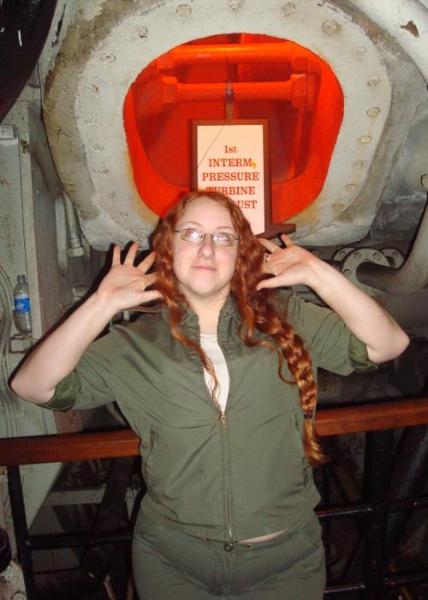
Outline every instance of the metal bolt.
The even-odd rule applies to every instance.
[[[148,28],[145,26],[143,26],[137,29],[137,33],[140,38],[143,38],[148,37]]]
[[[191,15],[192,10],[191,6],[190,6],[186,4],[181,4],[177,6],[176,11],[176,12],[180,17],[187,18]]]
[[[371,142],[372,141],[372,137],[369,135],[364,135],[359,138],[359,142],[362,144],[367,144]]]
[[[18,136],[15,135],[14,127],[10,125],[4,125],[0,126],[0,139],[5,140],[9,140],[13,139]]]
[[[341,28],[340,24],[336,21],[332,19],[328,19],[322,23],[322,27],[321,28],[324,33],[330,36],[336,35],[340,32]]]
[[[354,192],[356,188],[356,185],[354,184],[347,184],[345,187],[345,191],[349,193],[352,192]]]
[[[358,260],[360,259],[362,255],[361,256],[361,252],[357,251],[356,253],[355,251],[354,258]]]
[[[377,251],[373,253],[373,259],[377,261],[383,260],[382,259],[382,255],[378,252]]]
[[[349,278],[350,277],[352,276],[352,271],[349,269],[345,269],[343,272],[344,275]]]
[[[378,107],[370,107],[369,109],[368,107],[367,114],[368,116],[373,118],[379,115],[380,111],[380,108]]]
[[[360,47],[356,47],[353,51],[353,53],[355,56],[360,57],[364,56],[366,54],[367,50],[365,47],[361,46]]]
[[[364,162],[362,161],[355,161],[352,166],[356,169],[360,169],[363,168],[364,164]]]
[[[382,81],[380,77],[378,76],[377,76],[370,78],[367,82],[367,86],[373,88],[373,87],[377,87],[381,82]]]

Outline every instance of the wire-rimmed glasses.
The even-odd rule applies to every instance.
[[[205,237],[208,236],[212,238],[214,244],[220,246],[230,246],[239,240],[239,236],[228,232],[220,231],[213,233],[207,233],[194,228],[185,228],[180,230],[175,230],[175,233],[180,234],[180,238],[184,241],[195,245],[202,243]]]

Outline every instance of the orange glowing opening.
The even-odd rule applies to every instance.
[[[193,120],[226,119],[225,91],[228,87],[233,89],[233,113],[226,116],[236,119],[270,119],[270,168],[273,222],[280,223],[305,209],[317,198],[323,186],[343,116],[343,93],[335,75],[327,64],[313,53],[293,42],[263,35],[246,33],[214,36],[196,40],[173,49],[152,62],[141,72],[129,89],[124,104],[124,122],[135,183],[141,198],[150,209],[161,216],[174,204],[180,194],[191,189],[191,124]]]

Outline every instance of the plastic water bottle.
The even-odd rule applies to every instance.
[[[16,327],[20,333],[27,335],[31,334],[32,329],[31,312],[30,301],[27,281],[25,275],[17,275],[17,282],[14,289],[14,318]]]

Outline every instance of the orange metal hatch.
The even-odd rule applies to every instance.
[[[324,183],[343,115],[343,93],[335,75],[327,64],[313,53],[293,42],[267,36],[246,33],[213,36],[176,47],[149,64],[139,75],[128,91],[124,105],[124,121],[135,184],[146,205],[158,215],[163,215],[181,193],[191,189],[191,124],[193,120],[244,119],[270,119],[270,143],[272,199],[272,220],[278,223],[287,220],[307,207],[316,199]],[[233,111],[226,114],[226,98],[233,99]]]

